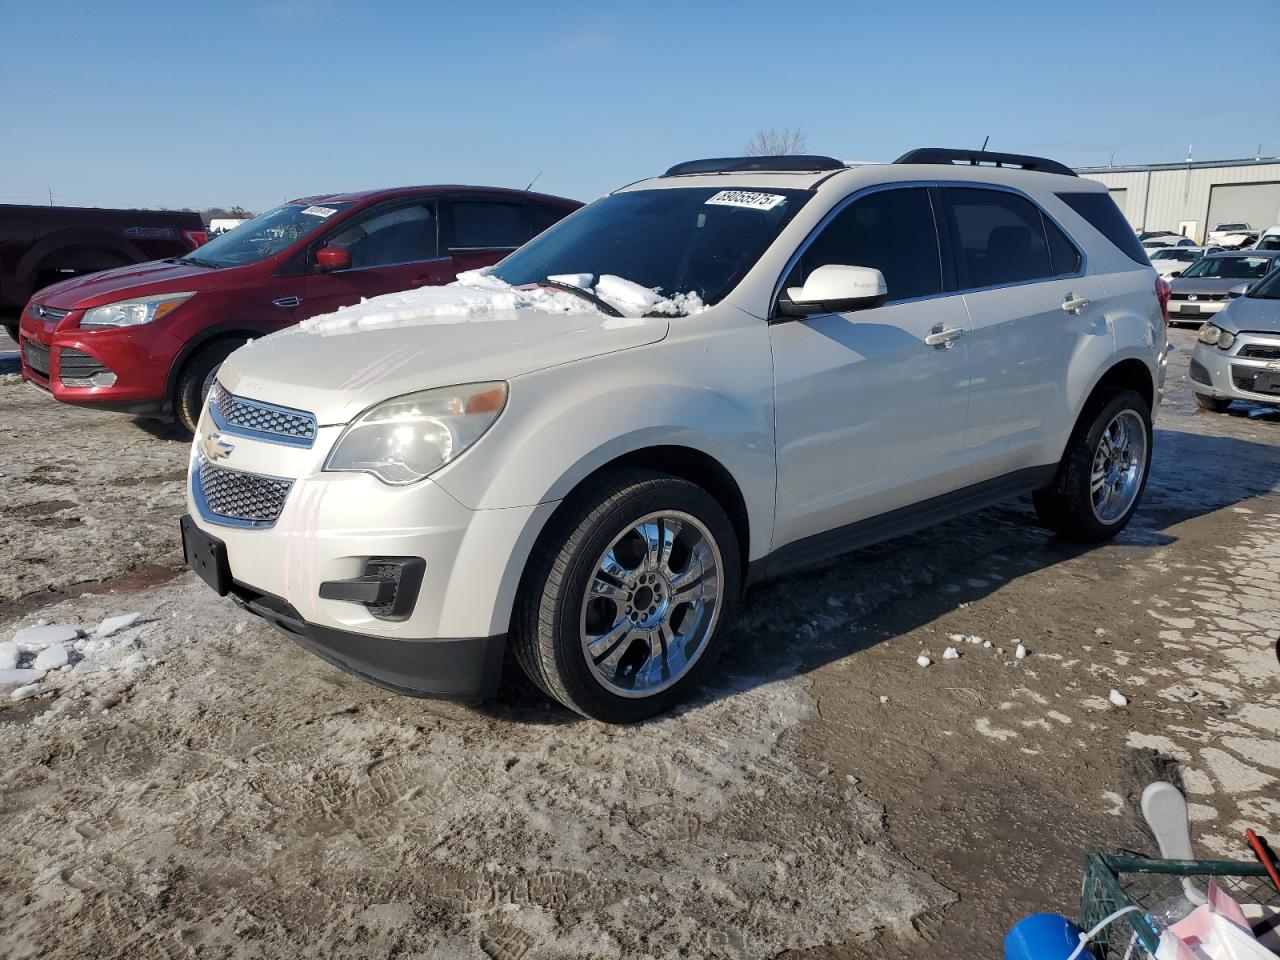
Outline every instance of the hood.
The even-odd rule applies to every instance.
[[[595,312],[551,313],[530,307],[416,322],[389,323],[370,328],[291,328],[256,341],[234,352],[218,372],[219,382],[233,394],[315,413],[321,425],[344,424],[375,403],[420,390],[465,383],[508,379],[541,369],[657,342],[665,337],[670,326],[666,318],[611,318]]]
[[[1230,289],[1244,283],[1258,282],[1237,278],[1197,277],[1188,277],[1182,276],[1171,280],[1172,292],[1176,294],[1226,294]]]
[[[68,310],[98,306],[134,297],[191,290],[205,290],[212,287],[211,278],[219,277],[218,285],[224,284],[227,275],[242,268],[213,269],[190,264],[161,260],[129,265],[70,279],[44,288],[38,292],[36,299],[42,304]]]
[[[1228,307],[1212,318],[1212,324],[1233,333],[1245,331],[1280,334],[1280,300],[1257,298],[1245,296],[1233,300]]]

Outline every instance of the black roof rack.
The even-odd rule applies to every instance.
[[[830,157],[814,155],[780,155],[776,156],[755,156],[701,159],[688,161],[674,165],[662,175],[667,177],[688,175],[745,172],[818,172],[842,169],[846,166],[840,161]]]
[[[942,148],[920,148],[908,152],[893,162],[900,164],[967,164],[971,165],[990,164],[1000,167],[1014,167],[1032,171],[1072,176],[1076,176],[1075,172],[1065,165],[1053,160],[1035,156],[974,150]]]

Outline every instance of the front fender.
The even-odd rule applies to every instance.
[[[590,474],[618,458],[651,447],[686,447],[712,457],[735,479],[751,517],[749,555],[753,560],[767,553],[771,536],[776,480],[773,439],[772,365],[766,324],[756,323],[670,338],[655,344],[568,364],[512,379],[506,412],[474,448],[434,476],[437,483],[472,510],[523,507],[561,500]]]

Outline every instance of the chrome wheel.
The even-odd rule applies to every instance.
[[[719,546],[706,526],[692,515],[675,510],[646,515],[619,533],[597,561],[582,603],[580,631],[582,645],[592,676],[609,691],[625,697],[648,697],[669,687],[689,672],[702,655],[717,623],[722,606],[723,564]]]
[[[1141,488],[1147,461],[1148,435],[1145,423],[1139,414],[1132,410],[1122,410],[1112,419],[1103,432],[1094,456],[1090,480],[1090,491],[1094,516],[1103,524],[1113,524],[1124,517],[1136,499]]]

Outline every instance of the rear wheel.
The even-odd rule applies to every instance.
[[[1086,542],[1102,542],[1116,535],[1130,521],[1145,489],[1152,454],[1150,410],[1141,396],[1130,389],[1104,388],[1097,391],[1086,406],[1069,443],[1053,486],[1035,493],[1033,498],[1040,520],[1066,538]]]
[[[173,406],[175,415],[184,428],[194,434],[205,399],[215,379],[218,368],[230,353],[243,344],[238,340],[220,340],[199,349],[185,364],[176,384],[173,400]]]
[[[1218,413],[1223,412],[1231,406],[1232,401],[1229,399],[1220,398],[1198,393],[1193,393],[1194,399],[1198,407],[1207,411]]]
[[[522,669],[544,691],[577,713],[609,723],[634,723],[664,711],[682,698],[716,657],[740,587],[740,559],[734,527],[716,500],[698,486],[676,477],[632,468],[603,475],[571,503],[545,535],[531,560],[520,606],[513,623],[513,647]]]

